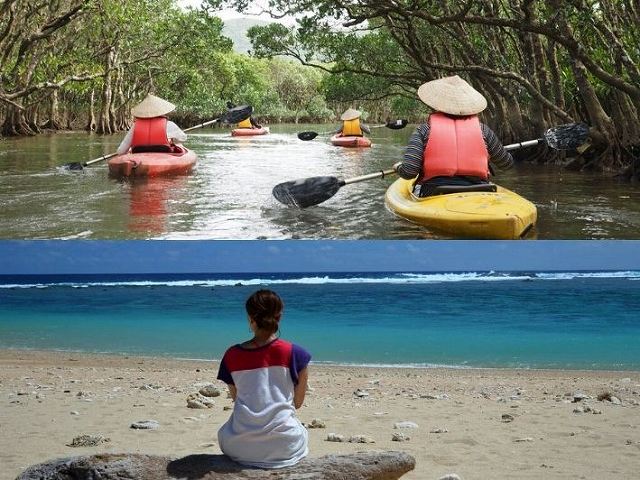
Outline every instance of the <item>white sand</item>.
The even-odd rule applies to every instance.
[[[326,423],[326,429],[310,429],[310,456],[366,450],[403,450],[416,457],[417,469],[402,478],[409,480],[437,479],[448,473],[457,473],[463,480],[497,478],[538,479],[625,479],[640,478],[640,372],[476,370],[327,367],[310,366],[310,391],[298,417],[306,424],[317,418]],[[144,452],[178,457],[193,453],[221,453],[216,442],[216,430],[229,416],[223,407],[232,405],[223,384],[215,380],[218,364],[211,362],[45,352],[1,351],[0,358],[0,479],[12,479],[27,466],[49,459],[102,452]],[[202,382],[213,382],[224,390],[212,409],[202,410],[186,408],[186,397]],[[110,442],[92,447],[67,447],[74,437],[84,434],[109,436]],[[326,442],[327,434],[365,435],[376,441],[371,444]],[[414,422],[419,428],[401,430],[411,439],[404,442],[391,441],[395,422]],[[155,419],[161,424],[157,431],[130,429],[132,421]],[[595,399],[605,391],[621,398],[622,406]],[[585,404],[603,413],[574,413],[574,409]],[[571,403],[573,393],[581,392],[592,398]],[[353,394],[358,388],[369,394],[361,399]],[[503,414],[513,415],[513,422],[502,421]]]

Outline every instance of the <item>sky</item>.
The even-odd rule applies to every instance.
[[[640,270],[640,241],[587,240],[583,241],[431,241],[390,240],[370,241],[361,240],[197,241],[107,241],[80,240],[76,241],[54,240],[16,241],[0,241],[0,275],[191,273],[352,272],[382,271],[395,272],[523,271],[561,271]]]
[[[287,17],[275,20],[272,17],[265,13],[261,13],[268,5],[268,1],[264,0],[252,1],[250,3],[250,7],[246,12],[247,14],[241,14],[233,9],[223,9],[215,14],[224,21],[233,18],[249,18],[258,19],[266,21],[276,21],[287,25],[291,25],[295,24],[295,19],[291,17]],[[178,0],[177,4],[183,8],[192,7],[197,7],[201,4],[201,0]]]
[[[244,15],[239,13],[233,9],[223,9],[215,14],[223,20],[234,18],[238,18],[250,16],[252,18],[258,18],[264,20],[273,20],[268,14],[260,13],[263,9],[262,7],[267,5],[268,2],[258,1],[250,1],[251,7],[246,11],[252,15]],[[185,8],[190,7],[197,7],[201,4],[201,0],[178,0],[177,4],[181,7]]]

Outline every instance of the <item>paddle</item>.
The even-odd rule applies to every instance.
[[[396,174],[395,169],[388,169],[373,173],[347,179],[342,179],[332,176],[324,176],[314,177],[281,183],[275,186],[272,191],[273,196],[280,202],[286,205],[295,206],[299,208],[304,208],[322,203],[335,195],[340,188],[348,184],[355,183],[377,178],[383,178],[387,175]]]
[[[251,116],[253,110],[251,106],[244,105],[230,109],[224,114],[217,118],[188,128],[183,131],[186,132],[213,124],[218,122],[229,123],[237,123]],[[117,153],[111,153],[98,158],[81,163],[79,162],[73,162],[62,165],[62,167],[71,170],[83,170],[84,167],[109,159],[117,155]]]
[[[379,128],[384,127],[396,130],[404,128],[408,123],[408,121],[404,119],[397,119],[399,120],[390,121],[384,124],[371,126],[368,128]],[[300,140],[307,141],[312,140],[320,135],[326,135],[331,133],[335,133],[335,131],[325,132],[320,133],[312,131],[299,132],[297,136]]]
[[[537,139],[514,144],[506,145],[504,150],[512,150],[537,145],[543,142],[548,146],[557,150],[571,150],[577,148],[585,142],[588,136],[589,130],[588,124],[580,123],[573,123],[550,128],[543,135],[543,137]]]
[[[336,194],[341,187],[350,184],[383,177],[396,173],[395,168],[347,179],[342,179],[331,176],[321,176],[280,183],[273,188],[272,193],[277,200],[286,205],[304,208],[322,203]],[[556,149],[573,149],[584,143],[588,135],[589,126],[583,124],[569,124],[551,128],[546,131],[542,137],[538,139],[505,146],[506,151],[536,145],[544,141],[549,147]]]

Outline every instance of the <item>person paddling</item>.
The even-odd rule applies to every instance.
[[[363,132],[369,134],[371,133],[368,126],[360,122],[361,112],[354,109],[350,108],[342,114],[340,118],[343,122],[340,128],[334,132],[343,136],[349,136],[364,137]]]
[[[479,121],[478,114],[486,108],[487,104],[486,98],[458,75],[426,82],[418,88],[418,96],[423,103],[435,110],[429,117],[426,123],[419,125],[411,137],[402,161],[393,166],[401,178],[410,179],[416,178],[413,192],[415,196],[424,197],[434,194],[437,186],[444,185],[480,185],[489,183],[489,162],[501,169],[507,169],[513,167],[513,158],[490,128]]]
[[[125,155],[130,149],[132,153],[149,152],[180,152],[182,148],[175,143],[181,143],[187,140],[187,136],[175,123],[168,120],[166,116],[177,108],[173,104],[149,93],[143,101],[131,110],[134,117],[134,123],[117,149],[117,155]]]
[[[245,119],[244,119],[237,124],[237,128],[248,128],[250,129],[255,128],[257,129],[262,128],[262,125],[257,122],[252,116],[250,116]],[[228,101],[227,104],[227,108],[230,110],[234,108],[235,108],[235,106],[232,102]]]

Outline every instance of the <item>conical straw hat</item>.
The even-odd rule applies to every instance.
[[[425,83],[419,87],[418,92],[419,99],[435,110],[453,115],[457,115],[461,116],[477,114],[484,110],[487,106],[487,102],[484,96],[463,79],[456,75],[442,78]]]
[[[135,117],[142,118],[151,118],[165,115],[173,111],[176,107],[172,103],[150,94],[148,94],[146,98],[139,104],[132,109],[132,113]]]
[[[361,112],[357,110],[350,108],[344,112],[341,116],[340,119],[344,121],[353,120],[358,118],[361,116]]]

